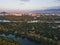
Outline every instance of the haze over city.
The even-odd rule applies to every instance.
[[[30,10],[28,11],[35,10],[43,10],[47,9],[54,8],[58,9],[60,6],[60,1],[58,0],[0,0],[0,11],[17,11],[17,10],[21,11],[25,11]]]

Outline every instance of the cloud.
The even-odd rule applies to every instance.
[[[31,0],[19,0],[21,1],[20,4],[21,5],[25,5],[25,2],[29,2]]]
[[[20,5],[25,5],[25,3],[20,3]]]
[[[59,1],[60,1],[60,0],[56,0]]]
[[[54,0],[59,2],[60,0]]]
[[[31,0],[19,0],[22,1],[27,2]]]

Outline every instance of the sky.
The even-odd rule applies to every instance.
[[[55,7],[60,6],[60,0],[0,0],[0,9],[3,10],[41,10],[46,9],[51,7]]]

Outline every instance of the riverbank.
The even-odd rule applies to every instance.
[[[7,37],[3,36],[0,36],[0,45],[23,45],[20,43],[15,39],[11,39]]]

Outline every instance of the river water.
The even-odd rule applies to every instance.
[[[0,22],[25,22],[23,21],[14,21],[4,20],[0,20]],[[26,22],[28,23],[36,23],[41,21],[39,20],[32,20],[30,21]],[[60,21],[54,21],[54,23],[60,23]],[[45,21],[48,23],[53,23],[50,21]]]
[[[26,38],[18,37],[20,36],[16,37],[14,37],[16,36],[11,34],[7,35],[3,33],[4,34],[0,34],[0,36],[4,36],[9,38],[14,39],[14,38],[18,40],[18,42],[22,43],[24,45],[42,45],[40,44],[39,44]]]

